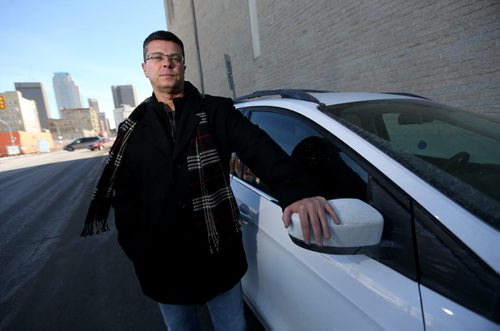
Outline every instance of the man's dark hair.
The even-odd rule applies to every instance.
[[[152,41],[155,40],[160,40],[171,41],[177,44],[181,47],[182,51],[182,55],[184,55],[184,47],[182,42],[176,35],[171,32],[162,30],[160,30],[152,33],[144,40],[143,47],[143,56],[144,60],[146,59],[147,49],[148,44]]]

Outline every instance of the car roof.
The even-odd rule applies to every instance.
[[[341,93],[311,93],[312,97],[313,96],[324,105],[331,105],[347,103],[363,101],[381,100],[394,99],[423,99],[420,97],[414,96],[401,94],[385,93],[374,93],[352,92],[343,92]]]
[[[236,98],[235,103],[239,104],[249,102],[253,103],[259,100],[277,100],[284,99],[315,103],[319,105],[326,106],[363,101],[395,99],[426,99],[426,98],[416,95],[408,93],[394,93],[352,92],[333,92],[313,90],[280,89],[278,90],[264,90],[255,92],[251,94]]]

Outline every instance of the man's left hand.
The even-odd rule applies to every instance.
[[[286,229],[291,223],[291,215],[294,213],[298,213],[300,219],[301,227],[305,243],[309,245],[311,237],[310,228],[312,228],[315,241],[318,246],[322,246],[324,240],[329,239],[331,235],[329,229],[326,213],[328,213],[336,224],[340,224],[340,221],[333,209],[324,197],[318,197],[305,198],[291,204],[285,208],[282,218]]]

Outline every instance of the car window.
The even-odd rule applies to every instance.
[[[305,117],[287,114],[283,109],[268,108],[264,112],[253,108],[250,114],[250,120],[268,133],[299,165],[319,189],[321,194],[327,199],[344,198],[357,198],[371,204],[383,214],[385,224],[381,244],[366,248],[361,252],[398,271],[411,279],[416,280],[416,264],[414,250],[412,243],[413,233],[408,198],[395,188],[393,184],[372,168],[353,151],[349,149],[331,134],[316,125]],[[234,174],[248,183],[272,196],[272,192],[234,155],[234,163],[240,168]],[[295,134],[279,132],[279,126],[284,130]],[[278,123],[286,123],[286,125],[278,125]]]
[[[390,143],[397,149],[402,149],[410,153],[435,162],[438,166],[442,165],[430,158],[444,159],[448,160],[461,153],[467,156],[467,162],[487,164],[500,164],[500,153],[498,149],[500,146],[498,140],[466,127],[456,125],[456,122],[449,122],[439,119],[430,120],[426,123],[425,120],[406,118],[412,116],[405,113],[395,113],[383,113],[382,119],[387,130]]]
[[[496,228],[500,228],[500,123],[451,108],[424,101],[383,100],[352,103],[326,108],[325,112],[365,131],[355,130],[361,135],[439,190]]]
[[[251,112],[251,121],[256,124],[265,131],[277,142],[290,156],[297,145],[306,138],[313,136],[319,136],[316,132],[303,123],[292,118],[284,116],[278,113],[270,112]]]

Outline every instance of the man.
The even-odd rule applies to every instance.
[[[245,325],[240,281],[247,268],[241,237],[239,213],[229,185],[229,159],[232,152],[237,152],[240,158],[274,191],[284,209],[283,219],[285,226],[289,226],[291,213],[299,213],[304,234],[308,241],[312,234],[318,244],[329,237],[326,212],[338,221],[330,205],[321,197],[314,197],[315,190],[294,166],[286,153],[261,130],[243,117],[234,107],[230,99],[201,95],[194,86],[185,80],[184,48],[181,40],[171,32],[157,31],[148,36],[143,44],[144,56],[143,70],[153,89],[153,94],[136,108],[129,118],[120,125],[117,138],[110,152],[107,164],[97,186],[87,217],[83,236],[107,230],[106,220],[111,203],[114,208],[119,243],[132,262],[144,293],[159,303],[168,330],[195,330],[200,328],[197,316],[197,304],[207,304],[215,330],[244,330]],[[310,223],[314,233],[308,232]]]

